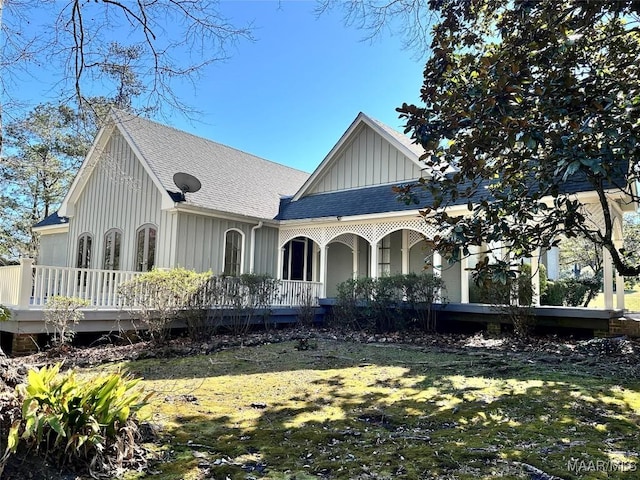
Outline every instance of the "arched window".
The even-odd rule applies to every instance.
[[[84,233],[79,236],[78,241],[76,268],[90,268],[91,262],[92,239],[92,235],[89,233]]]
[[[121,231],[117,229],[111,229],[106,232],[104,239],[104,248],[103,269],[108,270],[120,270],[120,265],[121,238],[122,236]]]
[[[147,224],[138,229],[136,237],[136,271],[149,271],[154,267],[155,263],[156,241],[157,231],[155,225]]]
[[[236,276],[240,275],[242,271],[243,235],[240,231],[233,229],[226,231],[225,238],[224,261],[224,267],[223,272],[225,275]]]

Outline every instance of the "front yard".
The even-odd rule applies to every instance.
[[[448,337],[434,337],[429,341],[410,345],[394,343],[387,337],[376,343],[341,341],[327,333],[305,343],[294,340],[257,346],[218,349],[208,354],[171,358],[155,358],[106,364],[99,369],[121,369],[144,378],[143,387],[155,393],[144,413],[159,430],[158,440],[150,445],[156,458],[147,474],[130,473],[127,478],[182,479],[334,479],[408,478],[412,479],[543,478],[541,471],[564,479],[635,478],[640,444],[640,400],[637,343],[594,340],[588,342],[519,344],[513,340],[487,339],[477,336],[445,341]],[[94,367],[83,370],[88,376],[96,371]]]

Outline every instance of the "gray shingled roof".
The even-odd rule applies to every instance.
[[[173,175],[177,172],[185,172],[195,176],[201,181],[202,187],[200,191],[186,194],[186,204],[202,207],[219,211],[267,219],[273,219],[278,211],[280,197],[294,194],[308,178],[309,174],[191,134],[145,119],[119,111],[115,113],[121,126],[167,191],[179,192],[173,181]]]
[[[364,188],[309,195],[294,201],[290,198],[284,198],[281,203],[277,220],[293,220],[335,217],[344,217],[374,214],[380,214],[388,212],[416,211],[425,206],[433,203],[433,197],[428,190],[420,188],[414,190],[418,204],[400,201],[391,184]],[[565,181],[559,183],[559,189],[561,194],[573,194],[595,190],[593,185],[583,174],[575,174]],[[625,164],[620,167],[604,185],[605,189],[617,189],[625,186]],[[470,198],[459,197],[456,201],[451,202],[450,205],[464,205],[470,200],[476,204],[488,194],[481,185],[475,195]],[[464,191],[467,185],[461,185],[459,189]],[[412,182],[406,182],[395,185],[402,186]],[[532,182],[530,188],[535,191],[535,186]]]

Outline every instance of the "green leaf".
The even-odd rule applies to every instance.
[[[56,416],[50,416],[46,418],[46,421],[53,430],[61,437],[66,437],[66,433],[61,423],[60,424],[60,419]]]

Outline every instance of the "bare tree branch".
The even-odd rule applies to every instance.
[[[97,88],[118,88],[119,85],[103,74],[107,64],[114,68],[109,47],[115,39],[129,47],[139,49],[138,62],[127,65],[141,81],[144,88],[138,99],[148,107],[178,109],[188,114],[194,111],[178,98],[175,88],[178,83],[187,81],[194,84],[207,66],[228,57],[227,49],[240,40],[253,40],[251,25],[237,26],[221,14],[219,2],[212,0],[137,0],[133,2],[122,0],[98,0],[94,1],[74,0],[64,3],[41,0],[0,0],[0,22],[4,46],[0,53],[2,104],[11,101],[14,86],[7,80],[48,64],[52,72],[50,85],[69,100],[75,99],[82,104],[89,97],[95,96]],[[36,24],[42,19],[51,21],[46,25]],[[99,91],[101,95],[111,96],[109,92]]]

